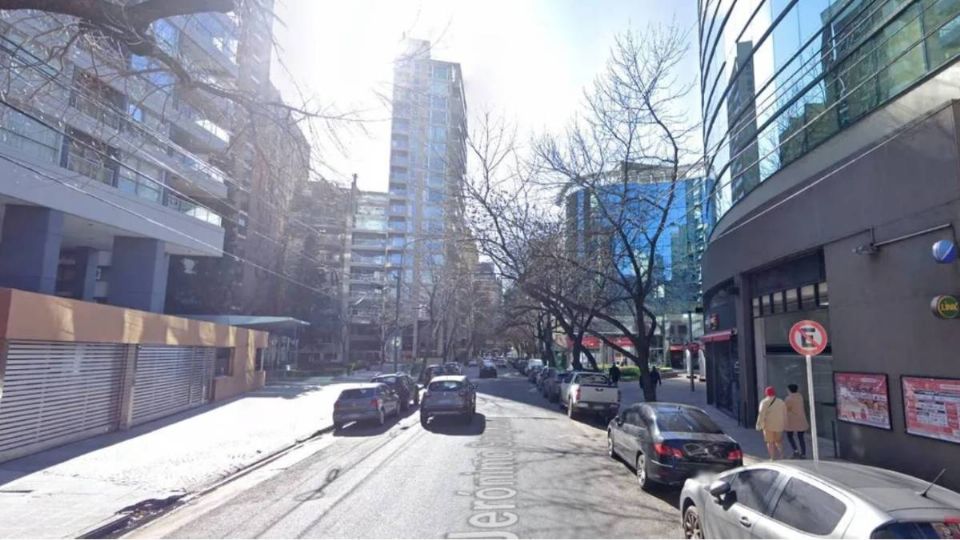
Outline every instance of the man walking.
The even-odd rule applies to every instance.
[[[765,398],[760,402],[756,430],[761,431],[771,460],[783,458],[782,439],[786,421],[786,406],[783,400],[776,397],[775,389],[770,386],[765,389]]]
[[[655,365],[650,368],[650,375],[652,382],[653,386],[662,386],[662,378],[658,368]]]
[[[614,385],[618,386],[621,376],[621,372],[618,366],[615,363],[610,366],[609,371],[609,376],[611,380]]]
[[[806,458],[806,445],[804,435],[809,428],[809,424],[806,415],[803,396],[798,391],[798,385],[789,383],[788,388],[789,392],[784,401],[786,408],[786,419],[785,430],[787,435],[787,439],[793,451],[793,458]],[[796,435],[798,440],[796,443],[793,436]]]

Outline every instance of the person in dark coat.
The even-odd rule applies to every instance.
[[[652,366],[650,372],[651,379],[654,386],[662,386],[662,378],[660,372],[656,366]]]
[[[621,377],[621,372],[619,368],[615,363],[609,369],[609,376],[611,380],[614,385],[618,385]]]

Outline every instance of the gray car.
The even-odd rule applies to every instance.
[[[960,538],[960,494],[907,475],[874,467],[838,461],[787,460],[753,465],[717,474],[687,480],[680,495],[681,524],[686,538]]]
[[[354,421],[373,421],[382,426],[390,415],[399,417],[401,408],[401,401],[397,393],[384,383],[370,383],[343,390],[334,405],[333,421],[335,430],[340,430],[346,423]]]
[[[436,376],[428,385],[421,401],[420,412],[421,425],[426,426],[430,418],[437,416],[447,416],[451,415],[460,416],[466,423],[470,423],[474,416],[476,408],[476,387],[463,375]]]

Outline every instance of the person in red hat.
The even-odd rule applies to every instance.
[[[786,423],[787,413],[786,404],[776,396],[776,391],[771,385],[765,389],[765,398],[760,402],[756,429],[762,432],[769,456],[771,460],[783,458],[782,438]]]

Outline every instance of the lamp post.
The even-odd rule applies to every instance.
[[[402,266],[396,270],[396,299],[395,310],[394,327],[396,334],[394,338],[394,371],[395,373],[399,371],[399,353],[402,336],[402,332],[400,332],[399,320],[400,312],[401,286]]]

